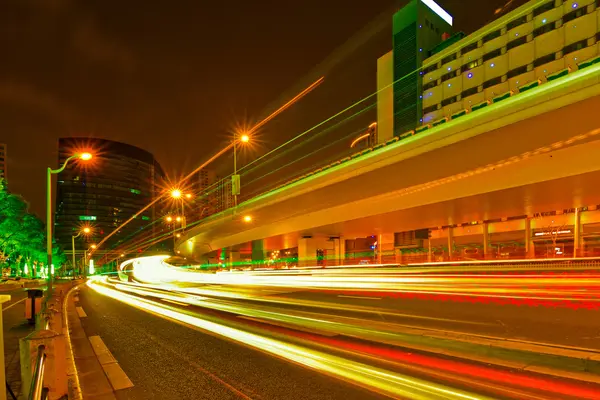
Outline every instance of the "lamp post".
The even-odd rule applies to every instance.
[[[83,234],[88,235],[91,231],[92,230],[88,227],[84,227],[77,235],[73,236],[72,237],[72,264],[74,271],[75,269],[75,239],[82,235]],[[85,257],[85,252],[84,254],[84,259]],[[87,254],[87,249],[86,252]]]
[[[48,268],[51,268],[52,262],[52,231],[53,227],[52,208],[52,200],[51,175],[60,173],[65,169],[69,161],[78,158],[84,161],[88,161],[93,157],[91,153],[84,152],[86,153],[77,153],[67,158],[63,164],[59,169],[54,170],[49,167],[47,169],[47,214],[46,222],[47,228],[47,264]],[[50,269],[47,279],[47,299],[50,298],[52,291],[53,277]]]
[[[186,220],[184,206],[184,196],[187,200],[192,198],[192,194],[188,193],[184,194],[181,190],[176,188],[177,189],[172,189],[170,193],[172,198],[176,200],[180,200],[181,221],[179,219],[176,221],[181,222],[181,226],[182,230],[186,228]],[[169,222],[173,219],[169,219],[172,217],[168,217],[167,220]]]
[[[237,141],[238,143],[237,133],[234,133],[234,141],[233,145],[234,157],[234,171],[232,177],[232,192],[234,199],[234,207],[237,207],[238,201],[238,196],[240,193],[240,177],[237,173]],[[250,139],[247,134],[243,134],[239,137],[239,141],[243,143],[248,143]]]

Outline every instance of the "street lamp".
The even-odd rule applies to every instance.
[[[237,144],[238,140],[242,143],[247,143],[251,140],[248,134],[241,134],[238,139],[238,135],[236,131],[234,134],[233,150],[234,148],[234,171],[232,177],[232,193],[234,197],[234,207],[237,207],[238,201],[238,196],[240,193],[240,187],[241,183],[240,181],[240,177],[237,173]]]
[[[89,227],[85,227],[81,230],[80,230],[78,234],[74,236],[72,236],[72,264],[74,271],[75,269],[75,239],[82,235],[82,234],[86,235],[90,233],[91,229]]]
[[[244,222],[248,223],[252,221],[252,217],[249,215],[247,215],[243,217]]]
[[[179,189],[173,189],[171,192],[171,197],[175,199],[178,199],[182,197],[182,191]]]
[[[88,152],[77,153],[67,158],[61,167],[55,170],[54,170],[49,167],[47,169],[47,216],[46,220],[47,230],[47,265],[52,266],[52,231],[53,227],[52,208],[52,201],[51,174],[60,174],[71,160],[78,158],[84,161],[88,161],[93,158],[92,154]],[[52,274],[48,274],[47,283],[47,299],[50,298],[52,291],[52,281],[53,279]]]
[[[181,201],[180,205],[181,211],[181,217],[177,217],[177,222],[182,222],[181,227],[183,229],[185,229],[186,225],[185,214],[184,208],[183,197],[190,199],[192,198],[192,194],[188,193],[184,194],[180,189],[176,188],[171,190],[170,194],[173,199]],[[172,219],[167,218],[167,222],[171,222]]]

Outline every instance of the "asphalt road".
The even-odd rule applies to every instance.
[[[241,398],[262,399],[328,399],[363,400],[385,398],[358,387],[248,348],[144,312],[84,288],[80,295],[80,302],[89,317],[82,319],[87,336],[100,335],[135,387],[118,392],[118,399],[160,400],[173,399],[237,399]]]
[[[409,319],[413,325],[425,321],[437,321],[439,330],[451,326],[480,326],[467,320],[457,322],[447,318],[440,321],[420,318],[422,313],[442,313],[448,318],[446,310],[457,306],[452,303],[432,303],[424,298],[420,309],[406,299],[380,299],[311,291],[275,290],[271,288],[246,288],[203,286],[201,290],[210,290],[211,296],[172,298],[165,292],[154,293],[147,287],[138,293],[120,292],[159,305],[161,309],[172,310],[246,333],[319,352],[317,359],[341,360],[338,365],[355,364],[345,372],[353,373],[364,368],[379,368],[397,386],[387,392],[397,398],[460,398],[455,396],[440,397],[440,391],[449,390],[453,393],[477,393],[473,398],[554,399],[583,398],[577,384],[557,379],[424,354],[388,345],[372,340],[318,330],[319,318],[306,313],[315,312],[315,308],[297,304],[307,300],[319,304],[322,319],[329,321],[339,317],[346,322],[348,317],[356,324],[356,314],[361,315],[364,329],[378,329],[377,319]],[[382,397],[350,384],[291,362],[284,346],[279,353],[268,355],[269,346],[247,342],[262,351],[232,342],[225,331],[218,336],[190,327],[142,311],[86,288],[81,292],[80,302],[89,317],[82,319],[87,336],[100,335],[135,386],[117,393],[119,399],[241,398],[268,399],[365,399]],[[356,309],[372,307],[374,301],[378,310],[401,308],[409,316],[401,316],[362,311],[357,313]],[[467,305],[469,316],[476,319],[492,317],[490,309],[478,310]],[[416,387],[431,390],[435,394],[418,397],[410,392]],[[364,382],[374,375],[345,376],[354,383]],[[289,316],[307,321],[304,325],[289,324]],[[107,285],[116,289],[129,290],[135,286]],[[298,362],[316,369],[314,360]],[[345,308],[332,310],[331,305],[341,303]],[[234,295],[239,298],[223,300],[218,293],[225,297]],[[340,331],[347,329],[345,325],[339,325]],[[406,385],[410,390],[400,393]],[[518,308],[511,315],[518,316]]]

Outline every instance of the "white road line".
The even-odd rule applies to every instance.
[[[182,306],[184,306],[188,307],[190,305],[188,304],[172,300],[161,298],[161,300],[167,302]]]
[[[96,335],[88,338],[97,357],[111,385],[115,391],[132,387],[134,386],[131,381],[122,369],[101,338]]]
[[[79,317],[79,318],[83,318],[87,317],[87,315],[83,309],[82,307],[76,307],[76,311]]]
[[[363,299],[376,300],[380,300],[383,298],[374,297],[370,297],[354,296],[338,295],[338,297],[342,298],[346,298]]]
[[[11,304],[6,307],[4,307],[2,311],[4,311],[24,301],[28,298],[26,297],[22,299]]]

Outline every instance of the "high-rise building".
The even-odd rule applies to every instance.
[[[80,138],[60,138],[58,144],[58,160],[59,166],[70,156],[76,152],[89,151],[95,155],[89,163],[73,165],[61,172],[57,179],[55,218],[55,236],[57,243],[67,249],[71,248],[71,236],[77,234],[83,225],[92,227],[92,234],[86,238],[80,235],[78,248],[86,240],[88,244],[96,243],[119,227],[124,222],[151,202],[159,193],[159,186],[164,176],[163,170],[152,155],[146,151],[128,144],[102,139]],[[104,251],[115,247],[141,232],[147,233],[160,228],[162,224],[149,225],[159,216],[155,214],[155,210],[152,206],[138,217],[116,232],[103,246]]]
[[[0,179],[2,179],[6,180],[7,178],[7,145],[5,144],[0,143]]]
[[[378,60],[377,84],[378,88],[378,142],[384,142],[396,136],[401,139],[479,110],[490,105],[589,66],[598,62],[600,51],[600,3],[590,0],[582,1],[572,0],[539,2],[532,0],[503,15],[496,20],[467,36],[461,33],[451,34],[452,17],[431,0],[413,0],[393,16],[394,48]]]
[[[218,189],[217,187],[219,179],[214,170],[202,169],[197,174],[196,184],[194,188],[198,195],[197,207],[199,219],[205,218],[210,215],[217,213],[219,211],[217,199]]]
[[[232,183],[230,177],[229,179],[225,178],[219,182],[219,187],[217,197],[217,203],[219,212],[225,210],[234,206],[234,198],[232,192]]]
[[[441,41],[443,36],[449,36],[452,31],[452,17],[432,0],[413,0],[393,16],[393,78],[394,82],[393,91],[394,133],[397,135],[415,128],[417,124],[422,118],[422,82],[419,75],[423,62]]]

